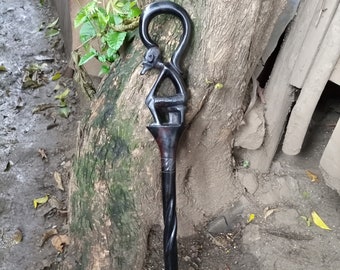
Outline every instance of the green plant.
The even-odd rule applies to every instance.
[[[135,0],[104,0],[102,1],[94,0],[90,2],[79,11],[74,20],[74,28],[80,27],[80,36],[81,46],[75,50],[77,53],[80,48],[84,48],[85,53],[80,58],[78,65],[81,66],[93,58],[98,59],[102,64],[100,74],[104,74],[109,72],[109,65],[119,57],[119,50],[127,39],[129,39],[129,31],[130,31],[138,27],[139,16],[141,12],[137,5]]]
[[[71,112],[70,108],[68,107],[67,102],[66,100],[70,92],[70,90],[71,89],[67,88],[60,94],[55,96],[55,99],[59,100],[59,112],[60,116],[65,117],[63,118],[68,118]]]

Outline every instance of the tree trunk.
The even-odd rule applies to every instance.
[[[162,224],[162,212],[160,178],[160,161],[158,148],[146,127],[151,121],[151,115],[143,103],[157,75],[155,71],[148,75],[140,76],[142,58],[146,50],[137,37],[122,59],[116,65],[108,77],[104,79],[95,101],[91,104],[91,110],[80,126],[78,144],[79,149],[70,188],[70,225],[74,238],[74,248],[80,252],[81,269],[141,269],[145,255],[148,233],[153,224]],[[268,40],[276,20],[285,2],[284,0],[273,1],[268,0],[214,1],[197,0],[193,1],[176,1],[186,9],[192,18],[194,29],[192,43],[183,63],[183,70],[187,71],[187,81],[189,96],[188,110],[186,116],[186,127],[180,142],[177,155],[177,207],[179,235],[183,236],[193,234],[194,226],[201,225],[220,212],[237,199],[242,190],[240,184],[234,179],[232,150],[233,142],[233,132],[241,122],[245,110],[243,103],[248,83],[257,62]],[[158,42],[163,44],[165,55],[169,55],[181,33],[180,23],[162,16],[150,31]],[[223,84],[222,90],[214,87],[217,83]],[[151,1],[140,1],[141,8]]]

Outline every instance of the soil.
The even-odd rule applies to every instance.
[[[0,270],[25,269],[64,269],[62,262],[71,256],[67,246],[67,236],[58,249],[52,234],[68,236],[67,217],[67,185],[75,148],[77,123],[87,105],[71,79],[63,77],[54,81],[52,77],[67,66],[63,52],[63,44],[60,34],[53,37],[46,37],[47,26],[57,18],[51,7],[33,0],[0,0],[0,64],[6,67],[7,71],[0,71],[0,218]],[[254,269],[340,269],[340,195],[326,186],[319,170],[319,159],[339,116],[339,96],[335,96],[317,109],[303,153],[295,157],[290,157],[278,152],[269,174],[260,174],[242,166],[238,166],[236,175],[244,187],[244,194],[234,205],[226,206],[226,211],[203,228],[197,228],[197,233],[190,238],[178,238],[179,269],[219,269],[223,270]],[[163,269],[162,246],[162,227],[154,227],[148,238],[148,252],[144,269]],[[26,66],[37,63],[41,69],[40,75],[45,81],[43,85],[35,89],[23,88]],[[71,90],[65,101],[71,112],[68,118],[62,117],[59,112],[60,101],[54,98],[67,88]],[[309,222],[311,211],[316,211],[331,229],[326,231]],[[34,208],[33,199],[49,195],[49,201]],[[306,169],[319,177],[313,183],[306,173]],[[64,191],[58,187],[56,172],[61,176]],[[36,107],[42,104],[52,104],[50,108]],[[249,214],[255,214],[255,218],[248,223]]]
[[[51,29],[58,27],[48,27],[57,17],[47,2],[43,6],[39,1],[25,0],[0,0],[0,65],[5,67],[7,71],[0,71],[0,229],[0,269],[6,270],[17,269],[53,269],[64,258],[64,253],[59,252],[52,244],[53,237],[47,238],[47,233],[61,235],[67,235],[67,187],[72,158],[75,147],[77,121],[80,117],[80,104],[76,89],[72,80],[63,77],[53,82],[52,78],[57,72],[61,72],[67,64],[63,52],[63,44],[60,34],[50,37],[46,36]],[[71,111],[68,118],[61,117],[59,110],[60,102],[54,97],[65,91],[68,87],[70,91],[66,99],[67,106]],[[30,76],[34,84],[40,81],[43,85],[34,89],[23,87],[23,77],[28,82]],[[49,196],[49,201],[34,208],[33,199]],[[39,69],[35,74],[27,76],[27,67],[35,63]],[[54,176],[60,176],[65,191],[59,189]]]

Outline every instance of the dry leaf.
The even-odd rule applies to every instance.
[[[57,229],[53,228],[53,229],[48,230],[44,232],[40,241],[39,246],[42,247],[47,240],[51,237],[58,234],[58,233]]]
[[[7,69],[2,63],[0,66],[0,72],[6,72],[7,70]]]
[[[310,171],[308,170],[305,171],[307,176],[310,178],[311,182],[318,182],[318,176]]]
[[[21,242],[22,242],[23,238],[23,234],[20,229],[16,229],[16,231],[14,233],[12,238],[14,243],[17,244]]]
[[[301,216],[301,218],[305,220],[308,227],[312,226],[311,225],[311,217]]]
[[[62,181],[61,174],[58,172],[54,172],[54,178],[57,184],[57,188],[63,191],[64,191],[64,189]]]
[[[52,245],[60,252],[62,253],[65,245],[69,245],[70,244],[70,240],[68,236],[66,235],[55,235],[51,240]]]
[[[44,204],[48,201],[49,197],[49,195],[47,195],[45,196],[40,198],[36,198],[33,200],[34,208],[37,208],[39,204]]]
[[[8,172],[14,164],[11,160],[9,160],[6,165],[6,169],[5,167],[4,172]]]
[[[318,214],[314,211],[311,213],[314,224],[323,229],[327,230],[331,230],[324,222]]]
[[[248,218],[247,222],[248,224],[254,220],[255,218],[255,214],[251,213]]]
[[[54,74],[51,79],[53,80],[51,81],[55,81],[61,78],[61,74],[62,73],[58,72]]]
[[[37,105],[37,106],[33,108],[32,113],[33,114],[46,110],[50,108],[56,107],[56,105],[51,103],[46,103],[48,104],[43,104]]]
[[[214,87],[216,90],[219,90],[223,88],[223,84],[221,83],[216,83]]]
[[[48,159],[46,151],[42,148],[41,147],[38,151],[42,159],[42,160],[46,160],[47,162]]]
[[[48,201],[50,205],[52,208],[61,209],[63,205],[62,204],[55,196],[51,196],[49,199],[49,201]]]
[[[278,209],[275,208],[273,209],[269,209],[269,207],[266,207],[264,210],[264,218],[265,220]]]

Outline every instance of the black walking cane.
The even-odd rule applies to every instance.
[[[169,1],[157,2],[151,4],[145,8],[141,16],[139,29],[141,40],[148,50],[145,55],[142,66],[141,76],[154,67],[161,71],[158,77],[146,99],[146,104],[150,110],[155,122],[147,127],[155,139],[159,147],[161,156],[162,176],[163,214],[165,228],[164,229],[164,261],[166,270],[178,270],[177,247],[177,242],[176,238],[177,232],[176,203],[176,149],[178,141],[183,130],[184,117],[187,98],[186,87],[184,83],[180,66],[180,62],[184,52],[189,42],[191,31],[191,21],[187,13],[181,6]],[[178,45],[171,58],[170,62],[163,62],[160,50],[158,46],[151,38],[148,31],[149,24],[153,18],[161,14],[170,14],[179,18],[182,24],[183,32]],[[165,78],[169,78],[175,87],[176,91],[175,95],[169,96],[157,96],[159,87]]]

